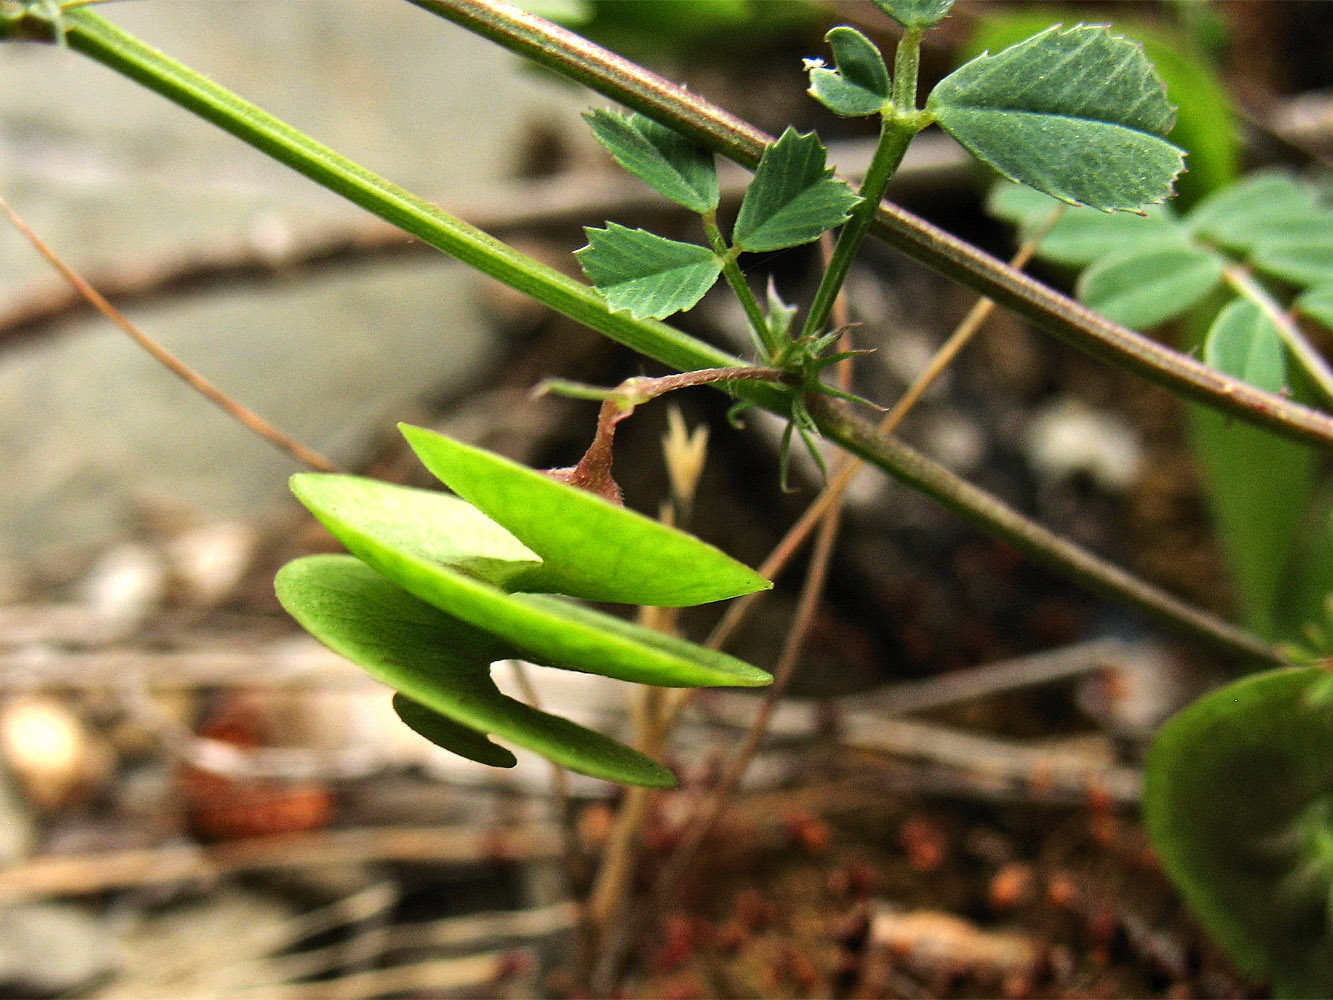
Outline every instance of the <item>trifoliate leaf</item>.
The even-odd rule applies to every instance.
[[[1312,701],[1329,676],[1320,668],[1270,670],[1238,680],[1203,697],[1169,720],[1155,739],[1146,761],[1143,800],[1143,818],[1156,855],[1202,925],[1244,973],[1269,983],[1278,997],[1319,997],[1333,995],[1333,925],[1328,914],[1333,882],[1333,754],[1333,708]]]
[[[672,201],[700,214],[717,208],[719,197],[714,159],[711,153],[691,143],[678,133],[638,113],[623,115],[599,108],[584,115],[597,139],[611,154],[618,164]]]
[[[816,60],[808,64],[810,81],[809,93],[834,113],[846,117],[862,116],[879,113],[889,104],[891,95],[890,75],[879,50],[868,38],[851,27],[841,26],[831,30],[825,37],[833,53],[836,69],[829,70]]]
[[[877,6],[901,25],[908,28],[929,28],[942,21],[952,6],[955,0],[874,0]]]
[[[1233,250],[1247,252],[1260,241],[1291,225],[1305,223],[1321,212],[1313,193],[1288,174],[1280,171],[1261,171],[1211,194],[1186,215],[1184,221],[1191,232]]]
[[[1274,393],[1282,392],[1287,387],[1287,368],[1285,352],[1279,331],[1263,310],[1248,300],[1237,299],[1231,302],[1220,311],[1205,337],[1203,348],[1203,359],[1206,364],[1264,390]]]
[[[495,454],[422,428],[400,425],[401,431],[422,462],[449,488],[505,527],[543,560],[541,567],[521,577],[522,589],[539,589],[594,601],[674,606],[686,606],[732,598],[773,586],[755,571],[698,538]]]
[[[1016,223],[1025,241],[1047,224],[1054,209],[1063,209],[1062,214],[1046,233],[1037,251],[1041,259],[1072,267],[1084,267],[1112,254],[1128,252],[1140,247],[1183,246],[1189,244],[1188,232],[1167,206],[1149,206],[1143,215],[1131,213],[1108,213],[1085,207],[1070,206],[1026,186],[1003,181],[995,186],[988,201],[988,208],[992,214]]]
[[[1293,305],[1297,312],[1319,323],[1327,329],[1333,331],[1333,283],[1328,283],[1311,289],[1298,296]]]
[[[1225,264],[1211,251],[1189,246],[1170,246],[1158,249],[1135,248],[1103,258],[1083,273],[1077,285],[1078,297],[1091,308],[1114,321],[1138,330],[1146,330],[1184,314],[1220,284]]]
[[[635,318],[661,319],[695,305],[714,284],[722,269],[722,261],[712,250],[699,245],[670,240],[645,231],[609,223],[606,229],[585,228],[590,243],[576,253],[584,273],[603,295],[613,310],[627,311]]]
[[[674,777],[662,765],[623,744],[561,718],[543,713],[501,693],[490,678],[490,663],[513,654],[508,644],[416,598],[350,556],[326,555],[301,558],[281,568],[274,587],[284,608],[319,641],[418,704],[460,728],[431,727],[423,716],[409,708],[405,716],[409,723],[422,722],[423,735],[444,737],[442,745],[488,763],[508,764],[510,755],[480,735],[493,734],[579,772],[617,782],[662,788],[674,786]]]
[[[1183,168],[1183,152],[1164,139],[1174,121],[1174,111],[1140,46],[1101,27],[1078,26],[1068,30],[1052,28],[994,55],[984,53],[945,78],[931,93],[926,107],[940,126],[984,162],[1006,176],[1065,201],[1105,210],[1134,210],[1170,197],[1173,181]]]
[[[790,127],[765,150],[752,181],[742,201],[733,232],[734,244],[746,251],[768,251],[800,245],[815,240],[824,232],[843,223],[859,200],[845,182],[835,178],[831,168],[826,167],[826,151],[814,133],[800,134]]]

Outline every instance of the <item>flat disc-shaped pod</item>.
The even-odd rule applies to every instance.
[[[301,558],[284,566],[277,575],[274,588],[285,609],[320,642],[403,694],[408,701],[395,704],[405,722],[432,741],[469,758],[503,766],[513,763],[512,755],[486,738],[488,733],[532,750],[571,770],[616,782],[662,788],[676,784],[670,771],[638,751],[568,720],[540,712],[500,692],[490,677],[490,663],[514,653],[506,643],[416,598],[350,556],[322,555]]]
[[[452,490],[500,524],[540,557],[543,565],[522,580],[527,589],[564,594],[586,600],[677,607],[712,602],[770,588],[772,583],[716,548],[695,537],[494,454],[421,428],[400,424],[402,433],[426,467]]]
[[[511,751],[495,743],[482,733],[433,710],[396,691],[392,699],[392,705],[400,720],[411,729],[432,743],[465,758],[494,767],[513,767],[518,761]]]
[[[304,473],[291,477],[292,493],[323,522],[351,520],[390,547],[414,554],[426,560],[452,566],[462,572],[508,590],[512,581],[538,569],[542,560],[515,537],[468,502],[441,492],[410,488],[363,477],[338,474]]]
[[[1333,705],[1330,674],[1318,668],[1272,670],[1245,678],[1206,695],[1170,719],[1156,737],[1146,762],[1143,807],[1145,824],[1161,863],[1209,933],[1247,974],[1270,981],[1277,996],[1333,996]]]
[[[633,624],[598,611],[542,594],[513,594],[435,558],[460,543],[446,536],[456,525],[451,519],[434,520],[420,516],[438,499],[457,500],[425,491],[408,491],[361,479],[355,486],[357,503],[344,502],[348,484],[324,476],[302,475],[294,478],[293,492],[341,543],[370,567],[420,599],[506,643],[509,653],[538,663],[660,686],[762,686],[772,682],[769,674],[731,656]],[[370,501],[382,491],[398,503],[393,507],[380,507]],[[402,501],[403,492],[420,493],[419,500]]]

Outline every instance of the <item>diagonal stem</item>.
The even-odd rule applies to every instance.
[[[1333,404],[1333,369],[1311,342],[1290,315],[1244,267],[1232,264],[1223,271],[1224,280],[1240,295],[1255,305],[1276,329],[1283,343],[1295,358],[1324,397],[1325,405]]]
[[[1327,449],[1333,446],[1333,417],[1248,385],[1113,322],[891,202],[880,202],[870,231],[912,258],[1013,311],[1075,347],[1188,398],[1273,431]],[[408,0],[648,116],[744,166],[753,168],[773,138],[689,91],[569,31],[500,0]]]

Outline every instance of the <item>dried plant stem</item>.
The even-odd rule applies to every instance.
[[[552,789],[557,805],[560,824],[563,858],[567,879],[572,887],[582,885],[584,865],[578,842],[576,817],[566,769],[558,763],[550,762]],[[519,660],[512,660],[511,664],[514,676],[525,701],[534,709],[541,710],[540,698],[525,664]]]
[[[592,980],[592,988],[598,995],[611,995],[630,947],[674,893],[697,858],[698,852],[719,818],[760,744],[797,663],[826,582],[840,518],[840,509],[834,506],[822,521],[790,630],[770,686],[742,745],[735,753],[727,770],[704,804],[691,820],[683,839],[662,867],[649,900],[617,924],[615,935],[606,941]]]
[[[86,301],[117,326],[159,363],[247,429],[289,454],[299,462],[323,472],[338,472],[338,468],[329,459],[278,429],[258,414],[239,403],[172,354],[161,344],[142,331],[71,268],[42,240],[1,197],[0,206],[13,224],[33,246]]]
[[[597,992],[608,993],[619,973],[627,948],[674,891],[686,871],[694,864],[699,849],[716,824],[759,747],[798,662],[828,576],[840,520],[840,508],[834,504],[825,514],[783,650],[774,672],[774,678],[740,748],[735,753],[728,768],[705,802],[691,819],[683,839],[672,854],[655,883],[649,905],[637,913],[633,920],[622,921],[617,937],[607,939],[591,984]],[[654,715],[646,721],[647,731],[663,741],[684,702],[677,690],[675,701],[667,701],[666,693],[659,690],[652,704]],[[840,350],[849,349],[849,314],[844,294],[836,295],[830,308],[834,324],[844,329]],[[849,358],[836,365],[840,390],[850,391],[853,377]],[[825,233],[820,241],[826,267],[834,251],[831,234]],[[621,900],[627,895],[629,869],[624,871]],[[851,462],[850,456],[839,456],[839,468]]]

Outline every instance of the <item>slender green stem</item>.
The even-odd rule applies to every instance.
[[[895,52],[892,99],[895,116],[905,116],[915,113],[917,109],[918,74],[920,54],[920,44],[924,29],[911,28],[906,30],[899,42]]]
[[[536,261],[344,157],[117,28],[89,10],[80,8],[67,15],[69,45],[188,109],[304,175],[455,258],[619,342],[680,370],[733,367],[742,361],[662,323],[611,312],[596,290]],[[737,391],[764,405],[779,405],[779,391],[761,384],[738,386]]]
[[[717,224],[715,213],[710,212],[703,217],[704,228],[711,247],[722,261],[722,273],[729,286],[742,305],[763,360],[770,361],[778,356],[780,347],[776,342],[763,311],[739,268],[737,251],[729,246]]]
[[[1283,662],[1279,652],[1260,639],[1141,580],[1036,523],[892,437],[884,435],[849,406],[825,397],[813,396],[806,401],[822,433],[854,453],[931,498],[989,534],[1006,541],[1035,560],[1078,581],[1094,591],[1134,608],[1231,654],[1272,663]]]
[[[846,279],[852,264],[874,220],[877,208],[912,139],[920,129],[915,102],[922,30],[909,28],[899,43],[895,56],[892,105],[883,115],[878,143],[859,192],[861,200],[842,229],[803,326],[802,335],[809,338],[820,333],[827,322],[835,300]]]
[[[1019,271],[892,203],[881,201],[870,231],[917,261],[986,296],[1081,350],[1198,402],[1280,434],[1326,448],[1333,446],[1333,417],[1247,385],[1104,318]],[[752,169],[773,138],[694,94],[562,28],[500,0],[408,0],[417,5],[651,117],[712,150]]]
[[[1273,325],[1282,341],[1322,394],[1327,404],[1333,404],[1333,369],[1309,340],[1283,307],[1273,299],[1272,295],[1241,266],[1233,265],[1224,269],[1224,279],[1240,295],[1256,306]]]
[[[901,162],[917,130],[894,115],[886,115],[883,120],[879,140],[859,193],[862,198],[841,230],[828,266],[823,275],[802,329],[802,337],[815,336],[823,330],[833,305],[875,217],[876,208],[882,199],[889,181]]]

